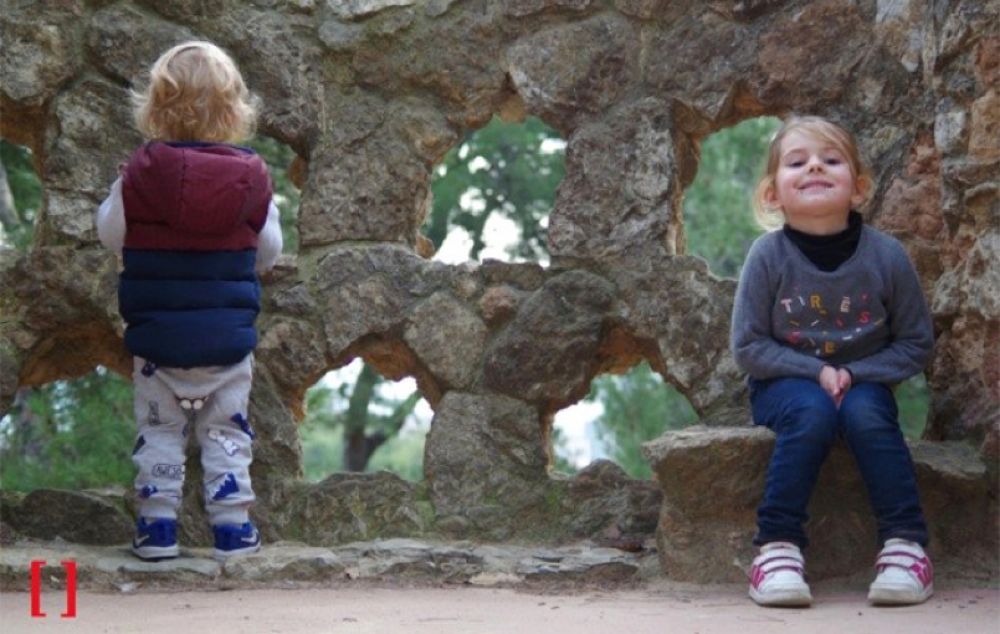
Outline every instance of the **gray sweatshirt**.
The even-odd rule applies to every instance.
[[[920,372],[928,362],[933,346],[933,332],[929,313],[916,273],[901,244],[896,239],[865,225],[855,253],[833,272],[822,272],[779,230],[759,237],[751,247],[739,281],[732,315],[731,346],[737,364],[756,380],[792,376],[816,379],[824,364],[849,369],[855,383],[870,382],[896,383]]]

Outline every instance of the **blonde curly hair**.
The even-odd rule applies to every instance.
[[[794,116],[787,117],[770,142],[765,172],[756,188],[753,199],[753,205],[756,221],[765,229],[779,228],[785,219],[781,210],[768,206],[766,202],[768,191],[775,186],[775,179],[780,161],[781,143],[788,134],[794,131],[798,131],[830,144],[839,150],[847,160],[853,176],[865,198],[861,205],[866,203],[872,191],[873,180],[870,171],[861,158],[857,143],[853,135],[842,127],[824,118],[817,116]]]
[[[188,141],[233,142],[251,137],[255,129],[257,112],[255,98],[251,96],[236,65],[230,56],[216,45],[203,41],[189,41],[173,47],[159,57],[149,71],[149,83],[144,90],[132,93],[135,121],[139,130],[149,139],[164,141]]]

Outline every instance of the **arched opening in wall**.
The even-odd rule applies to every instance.
[[[681,429],[695,423],[697,416],[689,401],[650,367],[645,360],[621,375],[606,374],[596,377],[592,382],[589,394],[581,401],[559,411],[554,418],[552,437],[555,472],[574,473],[595,460],[606,459],[614,461],[630,476],[637,479],[650,479],[653,471],[641,452],[641,444],[654,439],[669,430]]]
[[[424,445],[433,414],[430,406],[418,391],[415,379],[409,377],[394,382],[384,378],[370,365],[359,358],[348,365],[328,373],[306,392],[306,415],[300,426],[305,480],[312,482],[320,481],[333,473],[347,471],[359,472],[385,470],[411,481],[422,481]]]
[[[129,487],[135,475],[130,453],[136,437],[131,383],[101,365],[89,373],[73,380],[60,380],[37,387],[22,387],[17,391],[11,410],[0,421],[0,489],[23,491],[48,488],[80,490],[116,486]]]
[[[29,148],[0,140],[0,248],[10,248],[20,251],[28,251],[33,240],[35,220],[42,201],[42,186],[33,165],[33,155]]]
[[[283,241],[283,253],[294,254],[298,252],[299,239],[298,232],[298,219],[301,189],[304,179],[304,163],[290,146],[281,143],[273,138],[259,135],[246,144],[260,155],[267,164],[273,182],[273,200],[280,212]]]
[[[441,164],[436,167],[432,184],[433,206],[421,230],[435,248],[435,260],[451,264],[489,259],[516,262],[536,262],[546,265],[549,261],[546,232],[556,190],[564,175],[565,142],[556,131],[532,116],[519,123],[507,123],[495,116],[488,125],[471,133],[446,155]]]
[[[687,251],[706,260],[711,271],[720,277],[737,277],[750,245],[764,230],[756,224],[752,210],[752,196],[764,169],[769,141],[780,125],[780,120],[773,117],[759,117],[745,120],[736,125],[719,131],[702,140],[697,174],[695,180],[685,191],[683,209]]]

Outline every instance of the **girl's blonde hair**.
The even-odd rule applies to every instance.
[[[845,156],[858,187],[865,196],[862,206],[866,203],[871,192],[872,179],[870,171],[861,158],[857,143],[853,135],[842,127],[826,119],[816,116],[791,116],[785,120],[770,142],[766,167],[764,175],[758,183],[753,199],[755,217],[759,224],[766,229],[778,227],[785,221],[781,210],[768,206],[766,202],[768,191],[775,186],[775,178],[780,162],[781,143],[788,134],[794,131],[798,131],[831,144]]]
[[[202,41],[189,41],[173,47],[158,58],[151,68],[149,83],[143,92],[132,92],[137,127],[148,138],[154,140],[189,140],[222,142],[235,141],[247,138],[253,134],[256,122],[256,107],[240,73],[230,56],[214,44]]]

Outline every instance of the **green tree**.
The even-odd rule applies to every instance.
[[[413,392],[401,401],[391,401],[376,391],[377,384],[381,381],[380,375],[369,365],[365,363],[350,395],[347,409],[342,418],[345,444],[344,453],[344,466],[347,471],[364,471],[373,453],[389,439],[398,434],[406,419],[412,412],[420,398],[419,392]],[[372,405],[381,405],[389,408],[389,414],[381,415],[376,412]]]
[[[363,471],[369,468],[387,468],[404,477],[415,480],[422,478],[422,455],[423,433],[400,434],[404,424],[412,414],[421,397],[416,390],[401,400],[386,393],[387,382],[367,364],[362,364],[358,378],[346,380],[334,387],[320,384],[310,389],[306,397],[306,417],[302,424],[304,457],[304,468],[307,479],[316,480],[333,471]]]
[[[701,143],[701,156],[695,180],[685,193],[683,211],[689,252],[707,259],[710,270],[723,277],[737,277],[751,242],[764,231],[755,224],[751,204],[753,192],[763,171],[769,140],[780,125],[780,120],[768,117],[747,120],[708,137]]]
[[[684,428],[697,420],[697,416],[687,399],[670,385],[664,383],[661,377],[644,361],[622,376],[604,375],[596,378],[586,399],[601,402],[605,412],[595,421],[598,436],[608,449],[610,456],[631,476],[637,478],[649,478],[652,474],[649,464],[641,453],[641,444],[658,437],[665,431]]]
[[[568,441],[565,432],[558,427],[553,425],[550,434],[550,445],[552,449],[552,453],[551,458],[553,471],[565,474],[574,474],[577,470],[575,464],[570,461],[570,452],[567,447]]]
[[[32,164],[32,154],[27,148],[0,140],[0,225],[2,232],[0,239],[0,247],[9,246],[21,251],[27,251],[33,242],[34,222],[41,204],[42,194],[40,182]]]
[[[512,219],[520,229],[520,239],[511,248],[511,257],[535,261],[545,257],[548,253],[543,222],[551,210],[557,186],[564,176],[564,153],[560,144],[554,144],[553,151],[546,151],[545,141],[559,141],[558,134],[535,117],[530,117],[523,123],[506,123],[495,117],[487,126],[471,133],[446,155],[432,184],[433,208],[423,228],[424,233],[438,249],[452,228],[461,227],[467,231],[472,241],[468,258],[476,260],[485,245],[483,233],[487,221],[493,213]]]
[[[130,382],[99,366],[94,372],[72,381],[57,381],[37,389],[20,391],[10,412],[0,423],[0,488],[27,491],[42,487],[54,487],[74,489],[103,486],[112,484],[127,485],[134,476],[130,453],[135,434]]]
[[[266,162],[272,178],[273,188],[273,198],[280,211],[284,253],[298,253],[298,232],[297,228],[300,193],[297,187],[292,183],[289,172],[296,155],[291,148],[270,137],[257,136],[249,144]]]
[[[905,437],[914,439],[922,437],[926,425],[930,402],[930,395],[925,375],[921,373],[899,384],[895,391],[899,414],[899,422]]]

